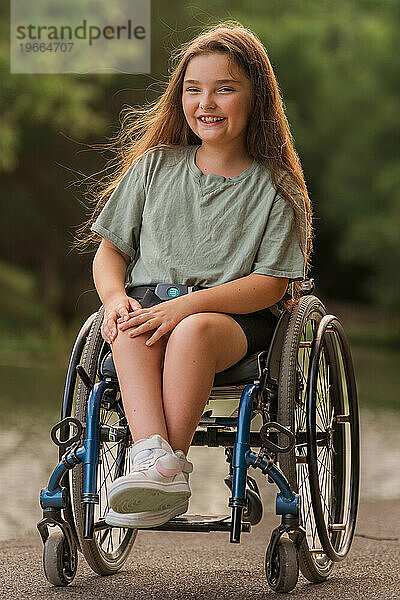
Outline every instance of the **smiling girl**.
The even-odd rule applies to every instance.
[[[211,27],[181,49],[165,92],[153,106],[133,111],[136,121],[122,120],[120,168],[100,194],[92,218],[90,240],[99,234],[102,238],[93,262],[94,283],[104,307],[103,338],[110,344],[122,394],[123,405],[134,442],[130,452],[131,472],[115,481],[108,491],[110,510],[105,520],[110,524],[132,527],[156,526],[187,510],[190,493],[189,476],[192,466],[185,457],[212,388],[215,374],[230,367],[248,355],[268,347],[281,307],[290,308],[299,297],[299,282],[307,275],[311,245],[311,207],[299,160],[295,151],[273,70],[264,47],[253,33],[236,22],[230,21]],[[154,293],[157,283],[170,284],[173,296],[162,300]],[[293,299],[281,301],[290,284]]]

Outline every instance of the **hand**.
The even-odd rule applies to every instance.
[[[118,318],[125,321],[129,319],[129,311],[134,310],[141,307],[140,303],[134,299],[129,297],[126,295],[122,295],[104,304],[104,316],[101,328],[101,333],[104,340],[111,344],[114,340],[118,332],[116,323]]]
[[[128,321],[121,318],[117,320],[118,330],[123,331],[135,328],[127,334],[131,337],[135,337],[150,330],[156,329],[153,335],[147,340],[146,345],[150,346],[160,339],[163,335],[170,331],[182,320],[191,313],[187,300],[186,295],[177,298],[162,302],[150,308],[137,308],[129,313]]]

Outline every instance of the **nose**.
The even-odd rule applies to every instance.
[[[215,102],[212,98],[212,94],[210,93],[207,94],[205,93],[202,99],[199,104],[200,109],[206,110],[210,108],[215,107]]]

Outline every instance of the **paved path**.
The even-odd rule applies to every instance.
[[[39,537],[5,541],[0,542],[0,597],[9,600],[28,598],[32,600],[73,600],[77,599],[138,600],[156,599],[165,600],[240,600],[284,597],[269,590],[264,577],[264,562],[265,547],[272,529],[278,521],[274,515],[266,515],[250,534],[243,534],[241,545],[230,544],[226,533],[197,534],[140,532],[128,561],[121,572],[109,577],[101,577],[92,572],[81,555],[77,576],[69,588],[52,588],[44,577],[42,569],[42,544]],[[301,575],[291,598],[327,600],[377,599],[381,600],[400,599],[400,501],[387,501],[380,503],[365,503],[361,504],[356,537],[351,552],[346,560],[336,565],[333,573],[322,585],[309,584]]]

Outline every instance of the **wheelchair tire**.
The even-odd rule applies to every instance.
[[[263,507],[261,499],[259,495],[254,491],[250,489],[246,489],[246,506],[243,512],[242,517],[243,521],[249,521],[252,525],[256,525],[262,520],[263,514]]]
[[[307,438],[306,427],[306,381],[308,370],[308,360],[313,340],[320,321],[326,314],[326,309],[320,300],[312,295],[306,295],[292,308],[283,342],[279,374],[278,395],[278,422],[295,433],[296,437],[296,445],[292,451],[279,455],[279,465],[292,487],[300,496],[300,524],[305,528],[307,533],[299,550],[299,563],[301,572],[311,582],[321,582],[326,579],[332,570],[334,563],[324,552],[318,536],[311,500],[308,472],[308,467],[305,461],[307,456],[306,449]],[[321,546],[320,554],[316,551]],[[280,441],[284,445],[285,439]]]
[[[76,547],[74,543],[72,555],[67,541],[64,535],[61,531],[57,531],[49,536],[45,543],[43,553],[43,564],[45,575],[48,581],[55,586],[66,586],[73,581],[76,574],[78,559]]]
[[[269,545],[266,553],[265,568],[267,581],[270,588],[274,591],[280,593],[287,593],[293,590],[297,584],[299,572],[299,562],[297,550],[293,542],[287,538],[281,537],[274,549],[272,557]]]
[[[71,470],[71,481],[72,503],[77,533],[83,555],[91,568],[100,575],[108,575],[117,572],[123,565],[127,559],[137,535],[137,530],[125,528],[109,527],[95,531],[93,539],[84,539],[84,529],[85,507],[81,500],[83,492],[83,465],[80,463]],[[100,498],[100,503],[95,505],[95,520],[104,517],[108,509],[106,494],[106,488],[114,480],[112,471],[115,460],[115,453],[123,457],[123,463],[117,476],[126,474],[129,469],[129,458],[125,442],[102,442],[100,450],[100,461],[97,478],[97,492]],[[95,317],[86,340],[82,356],[81,364],[93,382],[96,381],[98,358],[104,341],[101,335],[101,327],[105,308],[101,307]],[[73,416],[81,421],[85,427],[86,421],[86,413],[89,391],[79,377],[76,389],[73,408]],[[126,425],[126,421],[122,408],[119,413],[108,411],[102,407],[100,413],[100,420],[112,426]],[[110,458],[114,461],[110,468]]]
[[[349,345],[342,325],[334,315],[327,315],[322,319],[316,333],[309,371],[307,393],[307,445],[308,469],[312,504],[319,538],[326,555],[332,560],[337,562],[345,558],[350,549],[354,534],[358,507],[360,462],[359,453],[359,423],[356,384]],[[326,366],[327,357],[333,357],[335,369],[331,369],[333,375],[326,395],[320,384],[319,372]],[[326,431],[326,440],[321,439],[322,430]],[[331,497],[331,503],[327,503],[327,496]]]

